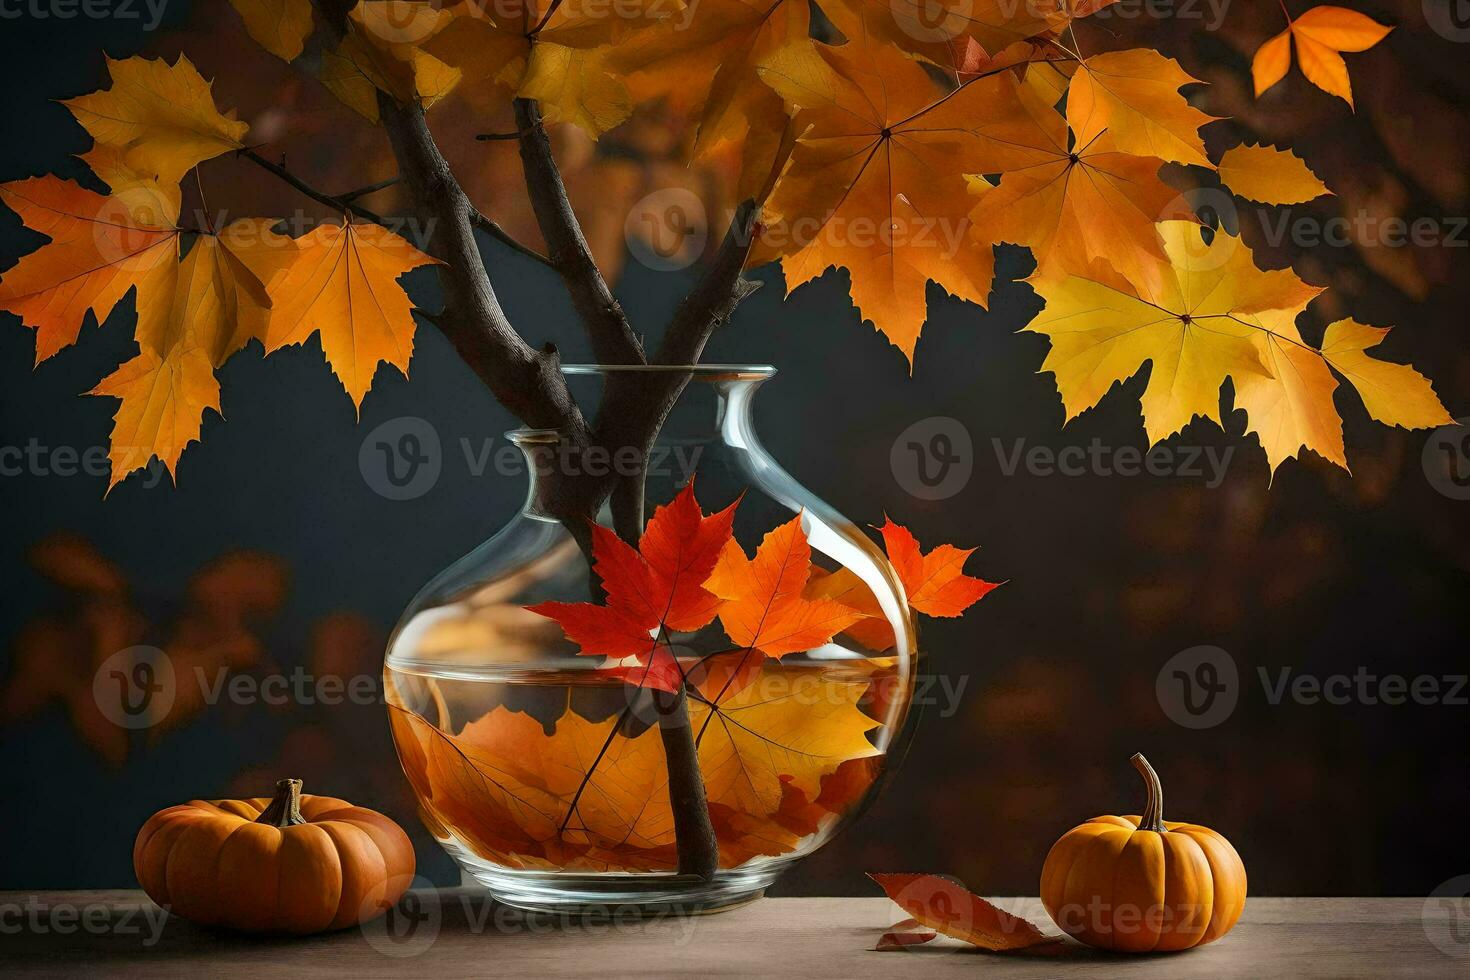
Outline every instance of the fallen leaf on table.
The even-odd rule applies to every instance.
[[[952,938],[995,952],[1018,950],[1061,941],[1056,937],[1046,936],[1031,922],[1002,910],[949,878],[927,874],[893,874],[869,873],[869,877],[884,889],[885,893],[920,924]]]
[[[906,951],[910,946],[921,945],[931,941],[937,937],[937,933],[924,927],[914,919],[910,918],[898,923],[880,937],[872,951]]]

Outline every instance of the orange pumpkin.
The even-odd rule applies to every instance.
[[[403,829],[382,814],[330,797],[302,796],[300,779],[280,780],[274,799],[194,801],[160,811],[147,821],[136,838],[133,854],[136,877],[152,900],[194,923],[251,932],[306,934],[347,927],[376,917],[398,900],[415,874],[414,851]]]
[[[1241,915],[1246,899],[1246,873],[1239,855],[1223,836],[1203,826],[1162,821],[1162,788],[1157,774],[1140,753],[1131,760],[1145,780],[1148,797],[1143,815],[1096,817],[1066,833],[1052,848],[1044,862],[1040,890],[1043,904],[1057,926],[1073,937],[1092,946],[1126,952],[1175,951],[1209,943],[1229,932]]]

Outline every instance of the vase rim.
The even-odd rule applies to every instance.
[[[772,378],[778,372],[774,366],[766,364],[740,364],[718,363],[694,364],[609,364],[578,363],[562,365],[561,369],[564,374],[578,376],[624,373],[666,374],[671,373],[688,374],[695,378],[708,381],[760,380]]]

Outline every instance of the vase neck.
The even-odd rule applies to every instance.
[[[603,380],[617,372],[618,383],[647,385],[651,394],[672,398],[672,404],[658,428],[649,447],[638,445],[575,447],[557,430],[520,429],[507,435],[522,450],[530,480],[523,515],[540,520],[555,520],[547,495],[557,478],[611,475],[619,479],[642,477],[649,507],[670,499],[704,467],[717,466],[730,450],[745,451],[755,444],[751,411],[755,393],[772,372],[751,370],[626,373],[617,368],[598,369]],[[597,405],[599,393],[577,393],[581,405]],[[591,368],[579,368],[574,374],[592,374]]]

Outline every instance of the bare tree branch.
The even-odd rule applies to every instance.
[[[519,135],[520,152],[528,190],[554,268],[559,272],[587,329],[596,359],[603,364],[638,364],[646,361],[643,348],[595,263],[565,189],[537,104],[532,100],[516,99],[514,106]]]
[[[354,199],[369,191],[365,189],[342,196],[335,196],[319,191],[291,172],[283,165],[270,160],[251,148],[246,147],[236,151],[236,156],[250,160],[271,173],[306,196],[325,206],[344,213],[350,213],[367,221],[381,225],[386,224],[384,218],[374,212],[353,203]]]
[[[514,251],[554,270],[555,266],[546,256],[525,245],[505,230],[496,222],[476,209],[471,216],[472,223],[475,227],[508,246]]]
[[[739,303],[760,288],[760,283],[743,279],[742,273],[754,241],[754,227],[758,209],[755,201],[747,200],[738,207],[720,249],[700,280],[677,308],[655,360],[663,364],[697,364],[710,336],[729,321]]]
[[[514,329],[501,308],[486,271],[474,233],[475,210],[444,160],[428,127],[421,107],[402,107],[389,97],[379,94],[380,114],[419,220],[429,233],[426,250],[444,263],[439,269],[446,304],[438,322],[461,356],[507,409],[531,426],[561,430],[573,444],[585,444],[588,437],[586,423],[566,387],[555,347],[533,350]]]
[[[722,245],[699,281],[676,310],[656,357],[656,363],[671,365],[696,365],[710,336],[730,320],[738,304],[758,289],[761,284],[743,279],[741,274],[753,243],[754,226],[758,208],[754,201],[746,201],[738,207]],[[688,382],[688,374],[674,372],[649,376],[632,399],[613,391],[600,408],[595,425],[600,441],[615,447],[632,446],[646,459],[655,438]],[[642,477],[621,477],[612,491],[611,504],[615,530],[624,538],[643,527],[645,489]]]

